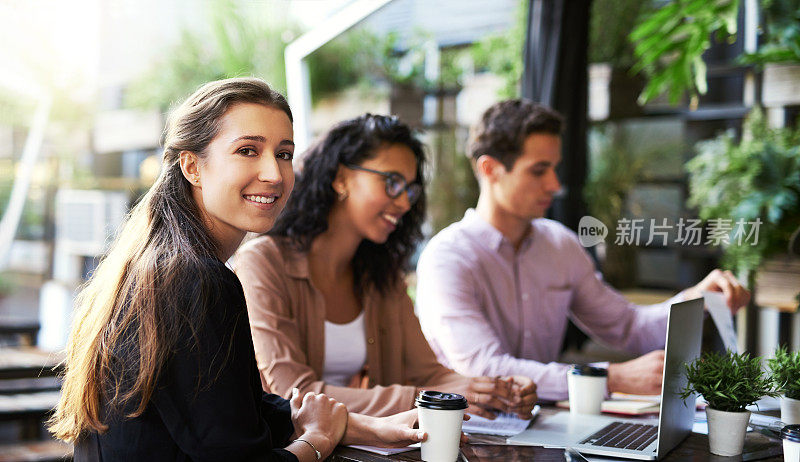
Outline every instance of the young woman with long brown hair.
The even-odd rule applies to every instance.
[[[256,365],[243,292],[237,277],[224,265],[248,231],[263,233],[271,228],[294,186],[292,114],[284,98],[259,79],[242,78],[212,82],[200,88],[172,113],[165,128],[162,170],[158,180],[132,211],[110,251],[79,296],[69,344],[61,399],[49,427],[59,439],[75,442],[75,460],[153,461],[258,460],[316,460],[329,454],[338,442],[403,446],[425,437],[412,427],[416,417],[411,412],[380,420],[348,413],[342,404],[321,394],[295,392],[289,401],[263,392]]]

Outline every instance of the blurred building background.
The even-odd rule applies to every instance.
[[[7,0],[0,2],[0,213],[9,224],[12,190],[24,175],[30,179],[17,227],[1,237],[10,243],[0,260],[0,345],[32,344],[55,351],[64,345],[74,294],[96,266],[128,209],[152,183],[159,171],[159,140],[167,111],[205,81],[248,74],[262,77],[283,93],[287,92],[285,47],[299,37],[324,27],[354,1],[346,0]],[[765,130],[782,127],[781,138],[795,140],[800,109],[800,57],[782,52],[781,32],[800,30],[798,23],[781,19],[800,10],[800,2],[739,1],[733,13],[739,33],[714,39],[697,51],[707,71],[702,79],[668,74],[661,82],[678,85],[676,93],[663,89],[643,98],[659,69],[634,69],[647,55],[638,53],[630,33],[647,22],[648,15],[671,1],[594,0],[591,5],[588,45],[586,118],[588,150],[580,200],[566,204],[602,220],[610,230],[605,245],[592,250],[606,279],[638,302],[654,302],[694,283],[712,268],[726,264],[755,287],[757,268],[766,268],[760,308],[755,305],[739,317],[743,346],[759,354],[769,354],[778,342],[800,348],[800,321],[791,288],[800,267],[784,253],[762,265],[761,258],[775,256],[774,248],[739,253],[716,245],[681,246],[673,226],[667,240],[613,245],[619,219],[642,219],[645,237],[653,224],[707,216],[701,194],[692,202],[692,180],[701,176],[685,166],[689,160],[717,148],[720,162],[763,130],[748,130],[745,120],[755,107],[763,108],[759,122]],[[367,112],[395,114],[419,129],[431,160],[428,236],[460,218],[476,202],[478,190],[465,153],[469,127],[491,103],[520,94],[529,17],[527,0],[440,0],[392,0],[307,56],[310,94],[309,132],[313,138],[338,121]],[[751,197],[766,197],[753,208],[776,226],[774,242],[786,242],[785,230],[800,225],[800,160],[770,177],[738,187]],[[763,140],[790,159],[799,154],[771,138]],[[705,2],[711,15],[721,16],[722,1]],[[573,331],[568,343],[581,345],[583,338]],[[738,203],[714,210],[746,210]],[[43,129],[40,149],[35,149],[38,129]],[[681,56],[685,51],[677,42],[671,50]],[[26,146],[36,159],[25,161]]]

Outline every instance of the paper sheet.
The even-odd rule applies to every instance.
[[[462,424],[462,431],[465,433],[475,433],[502,436],[512,436],[521,432],[527,428],[532,420],[523,420],[512,414],[498,414],[495,420],[488,419],[470,414],[470,420],[466,421]]]
[[[400,453],[405,452],[411,451],[420,447],[420,442],[415,444],[401,448],[386,448],[371,446],[353,445],[349,445],[348,447],[378,454],[383,455],[392,455]]]
[[[738,343],[733,321],[732,313],[725,302],[723,294],[718,292],[713,292],[705,291],[704,296],[706,307],[719,332],[725,347],[733,352],[738,353]]]
[[[780,402],[779,398],[775,397],[763,397],[754,404],[746,408],[753,412],[761,412],[775,410],[780,410]]]

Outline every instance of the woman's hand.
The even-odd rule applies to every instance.
[[[311,442],[316,449],[322,453],[323,458],[330,454],[342,438],[346,429],[348,420],[348,413],[345,406],[334,399],[323,394],[306,393],[303,397],[295,387],[290,400],[292,419],[297,437]]]
[[[349,445],[353,444],[395,448],[404,447],[427,439],[427,434],[417,429],[418,423],[418,411],[414,409],[386,417],[373,417],[357,414],[349,414],[348,426],[341,444]],[[461,442],[466,443],[467,437],[462,434]],[[465,421],[469,418],[466,414]]]
[[[346,431],[342,443],[346,445],[356,444],[383,447],[403,447],[426,440],[427,435],[416,428],[417,420],[417,412],[415,408],[409,411],[381,418],[357,414],[350,414]]]

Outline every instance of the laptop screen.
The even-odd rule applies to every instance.
[[[671,305],[668,321],[665,355],[664,372],[662,382],[661,404],[658,435],[658,458],[662,457],[684,439],[691,431],[695,415],[696,395],[689,396],[684,402],[679,395],[687,383],[684,364],[693,360],[700,355],[703,324],[704,299],[700,298]]]

